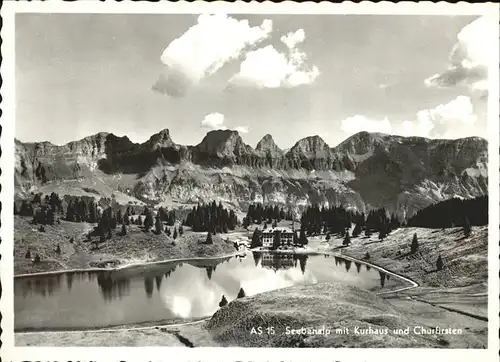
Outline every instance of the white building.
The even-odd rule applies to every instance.
[[[276,228],[274,229],[267,229],[263,231],[261,236],[262,238],[262,247],[267,248],[272,248],[275,235],[275,231],[280,233],[280,248],[287,248],[293,246],[294,238],[294,231],[287,228]]]

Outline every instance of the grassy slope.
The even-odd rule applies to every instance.
[[[344,254],[358,258],[363,258],[366,252],[369,252],[371,261],[390,270],[404,275],[419,283],[420,287],[407,292],[407,294],[419,299],[445,307],[456,309],[484,317],[488,315],[487,307],[488,249],[488,230],[487,226],[473,228],[472,236],[465,238],[461,229],[457,228],[438,230],[418,228],[408,228],[396,230],[383,242],[361,238],[353,239],[352,245],[342,250]],[[414,255],[409,254],[411,241],[415,232],[419,241],[419,251]],[[436,271],[436,260],[441,254],[445,267],[440,271]],[[332,245],[340,245],[340,240],[334,240]]]
[[[378,296],[370,292],[347,286],[324,284],[283,289],[233,301],[214,315],[209,323],[178,327],[167,327],[165,331],[175,330],[188,339],[196,346],[215,346],[222,345],[245,346],[284,346],[403,347],[470,348],[485,348],[487,344],[487,322],[465,315],[459,311],[482,315],[486,313],[487,287],[487,227],[473,228],[473,236],[464,240],[459,229],[437,230],[408,228],[395,231],[384,241],[379,243],[375,235],[370,239],[353,237],[351,246],[342,250],[343,254],[361,258],[368,250],[371,262],[411,278],[419,283],[420,287],[397,294]],[[318,336],[306,338],[286,336],[250,336],[247,326],[267,323],[276,326],[321,326],[326,323],[331,326],[362,327],[373,326],[402,327],[420,325],[429,327],[462,328],[463,335],[423,336],[348,336],[344,335]],[[156,332],[146,330],[129,332],[138,338],[136,342],[123,339],[123,332],[112,332],[107,335],[106,345],[177,345]],[[16,341],[21,344],[53,345],[53,339],[42,333],[16,334]],[[61,335],[65,340],[57,345],[83,345],[96,336],[79,332]],[[324,251],[331,250],[340,251],[341,239],[332,238],[329,243],[310,240],[310,246],[322,246]],[[415,256],[406,255],[414,232],[419,236],[420,253]],[[445,265],[445,269],[436,273],[434,264],[438,254],[442,255]],[[443,306],[452,307],[460,312],[445,310]],[[152,334],[157,337],[153,343]]]
[[[103,267],[109,264],[115,266],[138,262],[147,262],[172,259],[222,256],[230,254],[236,251],[232,243],[217,235],[213,237],[214,244],[210,245],[200,244],[206,239],[206,233],[193,233],[187,227],[183,236],[178,237],[175,241],[164,233],[157,235],[152,232],[145,233],[136,225],[129,226],[127,236],[119,236],[120,226],[113,234],[112,238],[100,244],[100,250],[90,251],[90,243],[86,241],[86,233],[92,229],[93,225],[85,223],[62,222],[53,226],[45,226],[46,232],[39,232],[37,227],[32,225],[29,218],[15,216],[14,246],[14,270],[16,274],[96,267]],[[30,247],[33,258],[37,252],[42,260],[40,264],[33,264],[29,259],[25,259],[25,252]],[[61,250],[60,256],[54,251],[59,243]],[[69,242],[72,237],[74,242]]]

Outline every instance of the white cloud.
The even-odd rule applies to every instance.
[[[498,50],[497,46],[498,40],[496,37],[498,24],[493,20],[484,16],[477,19],[463,28],[457,36],[458,40],[452,50],[449,58],[450,64],[447,70],[430,77],[424,81],[429,86],[450,87],[462,84],[468,85],[473,92],[477,91],[484,95],[487,91],[487,87],[488,69],[494,66],[493,61]]]
[[[248,133],[249,131],[248,127],[244,126],[239,126],[235,128],[236,131],[240,133]]]
[[[238,58],[246,48],[256,44],[269,37],[272,30],[272,21],[268,19],[264,20],[260,26],[250,26],[248,20],[238,20],[223,14],[206,14],[198,16],[198,22],[178,38],[172,41],[163,52],[161,60],[165,66],[164,74],[160,76],[153,88],[158,92],[181,97],[189,87],[197,83],[205,77],[216,72],[229,61]]]
[[[224,115],[220,113],[211,113],[207,115],[206,115],[204,119],[202,120],[201,125],[203,127],[214,129],[228,129],[223,125],[224,123]]]
[[[209,128],[213,130],[225,130],[230,129],[224,125],[225,117],[223,114],[216,112],[207,114],[201,123],[201,127],[205,128]],[[249,131],[248,127],[244,126],[239,126],[234,128],[234,130],[240,133],[248,133]]]
[[[305,39],[305,33],[303,29],[299,29],[294,33],[289,33],[281,37],[281,41],[290,49],[291,49],[295,48],[297,44],[302,43]]]
[[[445,104],[442,104],[434,108],[419,111],[417,115],[417,127],[421,130],[427,129],[429,136],[446,138],[451,137],[459,133],[463,135],[466,133],[466,130],[471,128],[477,120],[477,116],[474,112],[474,108],[470,98],[466,96],[458,96],[457,98]]]
[[[433,108],[421,110],[416,115],[415,120],[411,121],[407,120],[400,122],[391,122],[386,118],[382,120],[374,120],[361,115],[352,116],[341,121],[341,129],[348,134],[353,134],[363,131],[371,132],[390,133],[403,136],[411,136],[439,138],[451,138],[464,137],[470,135],[479,135],[480,130],[475,129],[477,119],[471,99],[466,96],[460,96],[447,103],[439,105]]]
[[[364,116],[360,115],[356,115],[347,118],[341,121],[341,128],[345,133],[350,134],[355,134],[362,131],[370,132],[387,133],[392,133],[392,126],[389,120],[386,117],[382,120],[378,120],[370,119]]]
[[[261,88],[266,88],[295,87],[301,85],[313,83],[320,74],[319,69],[314,65],[310,67],[306,65],[307,59],[307,55],[295,47],[306,39],[304,29],[300,29],[295,32],[287,34],[281,37],[281,41],[289,48],[287,53],[281,52],[271,45],[248,52],[240,65],[240,71],[230,79],[229,83],[238,86],[245,86]]]

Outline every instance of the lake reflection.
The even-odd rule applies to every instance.
[[[160,321],[164,322],[211,316],[216,310],[223,294],[229,302],[236,298],[239,289],[243,288],[247,296],[289,286],[322,282],[340,282],[371,290],[375,290],[397,284],[397,280],[389,280],[385,273],[365,268],[359,263],[335,257],[335,263],[331,258],[321,255],[298,255],[254,252],[244,257],[238,257],[213,260],[200,260],[158,264],[111,271],[89,272],[72,272],[35,277],[15,278],[15,330],[40,329],[81,329]]]

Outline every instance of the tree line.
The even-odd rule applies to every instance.
[[[271,223],[274,221],[278,222],[282,220],[293,220],[293,214],[291,210],[285,210],[282,206],[281,208],[276,205],[269,205],[263,206],[262,203],[253,203],[249,205],[246,217],[243,220],[243,226],[248,227],[251,223],[255,223],[260,224],[264,221],[264,222]]]
[[[462,227],[467,224],[474,226],[488,225],[488,195],[485,195],[471,199],[465,199],[453,198],[436,203],[418,211],[415,215],[408,220],[408,226],[415,227],[438,228]]]
[[[238,224],[237,216],[233,210],[229,210],[223,207],[222,203],[217,204],[214,200],[211,203],[198,205],[189,212],[184,222],[184,225],[189,226],[196,232],[204,232],[208,231],[212,234],[222,233],[226,233],[230,230],[234,230]]]

